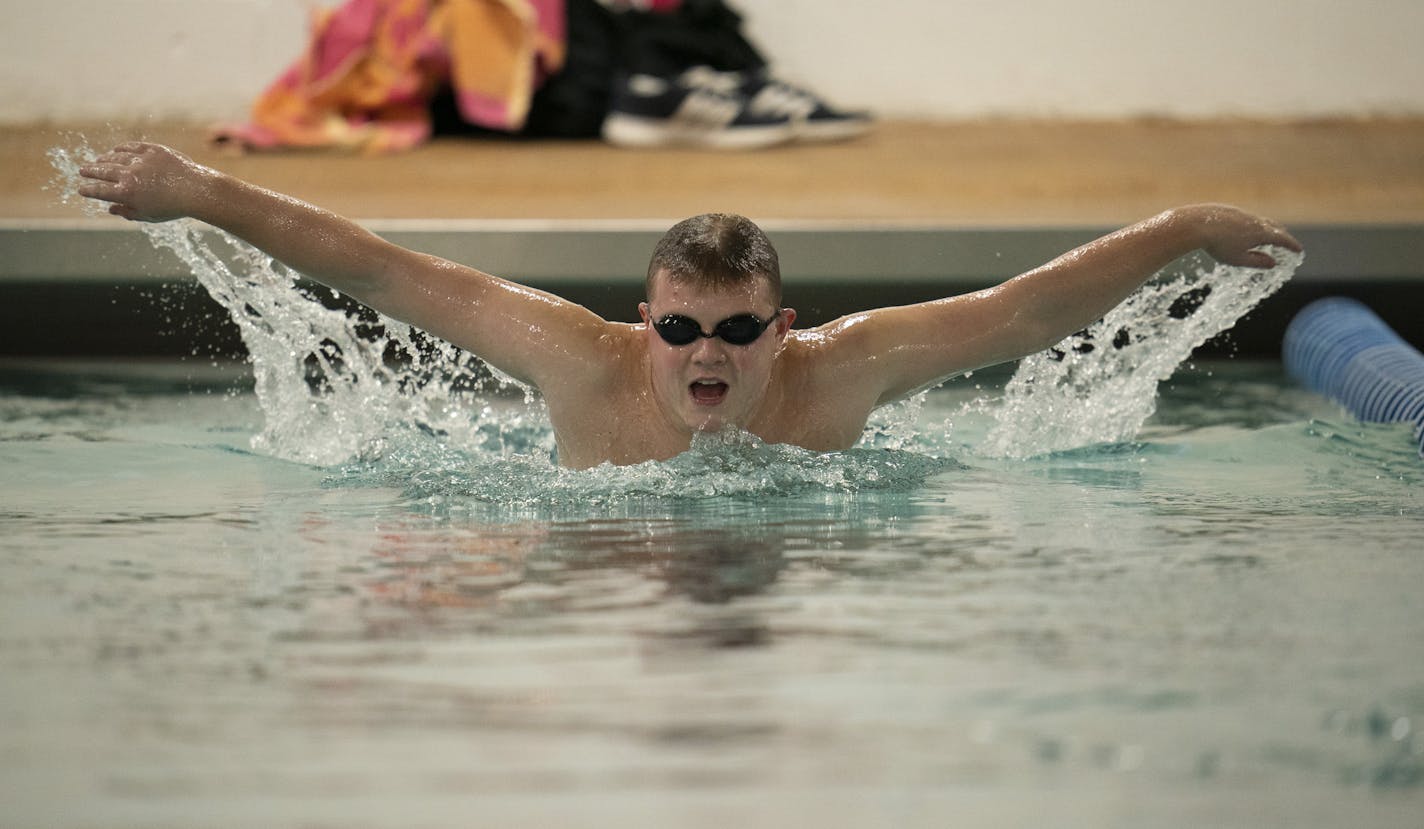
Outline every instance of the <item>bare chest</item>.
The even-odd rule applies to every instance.
[[[628,465],[651,460],[666,460],[686,450],[690,444],[689,436],[674,429],[660,415],[650,395],[626,392],[606,396],[600,399],[564,401],[548,399],[550,416],[557,440],[560,465],[573,468],[587,468],[607,462],[617,465]]]
[[[606,462],[624,466],[651,460],[667,460],[689,449],[691,433],[672,426],[661,413],[650,394],[637,392],[609,397],[592,405],[550,405],[550,414],[557,437],[560,464],[572,468],[587,468]],[[743,428],[768,443],[794,445],[817,451],[835,451],[849,448],[859,438],[870,410],[868,405],[845,406],[846,400],[806,399],[794,396],[777,402]]]
[[[561,466],[587,468],[607,462],[622,465],[669,459],[689,449],[692,431],[663,410],[655,397],[643,353],[631,348],[614,361],[617,368],[594,383],[576,382],[544,390],[557,440]],[[798,349],[788,348],[777,361],[760,402],[738,426],[768,443],[794,445],[817,451],[846,450],[858,440],[874,403],[872,392],[820,364]]]

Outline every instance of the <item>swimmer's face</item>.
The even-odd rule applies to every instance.
[[[715,291],[670,280],[660,272],[654,276],[649,300],[640,305],[650,361],[652,390],[659,407],[675,424],[689,431],[717,431],[729,426],[746,428],[763,400],[775,361],[795,318],[794,310],[778,308],[772,285],[760,278],[744,287]],[[731,344],[720,337],[698,337],[684,346],[667,343],[655,329],[653,323],[670,315],[680,315],[695,321],[703,332],[711,332],[723,320],[747,314],[773,322],[753,341],[744,345]]]

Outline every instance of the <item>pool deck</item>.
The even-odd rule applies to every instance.
[[[1232,203],[1283,221],[1305,240],[1309,256],[1296,280],[1312,284],[1409,285],[1416,295],[1424,279],[1424,118],[1293,122],[1144,120],[1127,122],[999,121],[951,123],[885,122],[857,141],[737,153],[682,150],[627,151],[592,141],[523,141],[492,138],[440,138],[408,153],[375,158],[319,151],[235,156],[209,147],[203,126],[151,124],[131,127],[73,125],[0,128],[0,286],[16,300],[40,286],[164,283],[184,278],[176,264],[154,254],[132,226],[107,216],[88,216],[57,198],[45,152],[55,146],[104,145],[139,137],[171,144],[207,164],[351,216],[399,241],[558,291],[614,290],[620,306],[636,291],[652,240],[675,219],[711,209],[744,213],[766,225],[780,249],[788,281],[838,289],[842,298],[814,297],[825,313],[884,292],[888,283],[914,286],[892,297],[911,301],[924,292],[948,293],[1003,279],[1093,236],[1177,204],[1211,200]]]
[[[672,219],[719,208],[761,219],[962,226],[1120,225],[1175,204],[1223,200],[1295,224],[1424,224],[1424,119],[1402,120],[1340,120],[1290,123],[1223,121],[881,123],[864,138],[836,144],[794,145],[755,152],[626,151],[595,141],[524,141],[440,138],[408,153],[379,157],[317,152],[232,156],[207,147],[204,128],[179,125],[0,128],[0,220],[73,218],[76,211],[43,188],[52,175],[43,155],[52,145],[73,146],[82,135],[94,146],[140,137],[161,141],[242,177],[360,219]]]

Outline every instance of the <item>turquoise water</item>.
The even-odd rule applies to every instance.
[[[1181,369],[1162,386],[1156,412],[1133,439],[1015,460],[987,451],[1007,375],[984,375],[941,388],[853,453],[828,458],[736,440],[708,443],[676,462],[632,472],[560,472],[538,453],[548,439],[519,395],[486,397],[494,418],[513,424],[503,448],[474,446],[421,423],[334,464],[298,463],[254,447],[267,418],[244,382],[191,365],[8,365],[0,373],[3,552],[0,556],[0,796],[7,826],[175,826],[762,825],[1410,825],[1424,810],[1424,700],[1420,464],[1405,427],[1360,424],[1284,380],[1277,365],[1206,365]]]

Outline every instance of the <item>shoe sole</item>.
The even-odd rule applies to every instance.
[[[666,119],[644,118],[614,113],[606,118],[602,128],[602,137],[613,145],[630,148],[657,148],[686,147],[733,150],[761,149],[789,142],[798,136],[796,129],[791,123],[752,127],[737,127],[718,130],[670,124]]]

